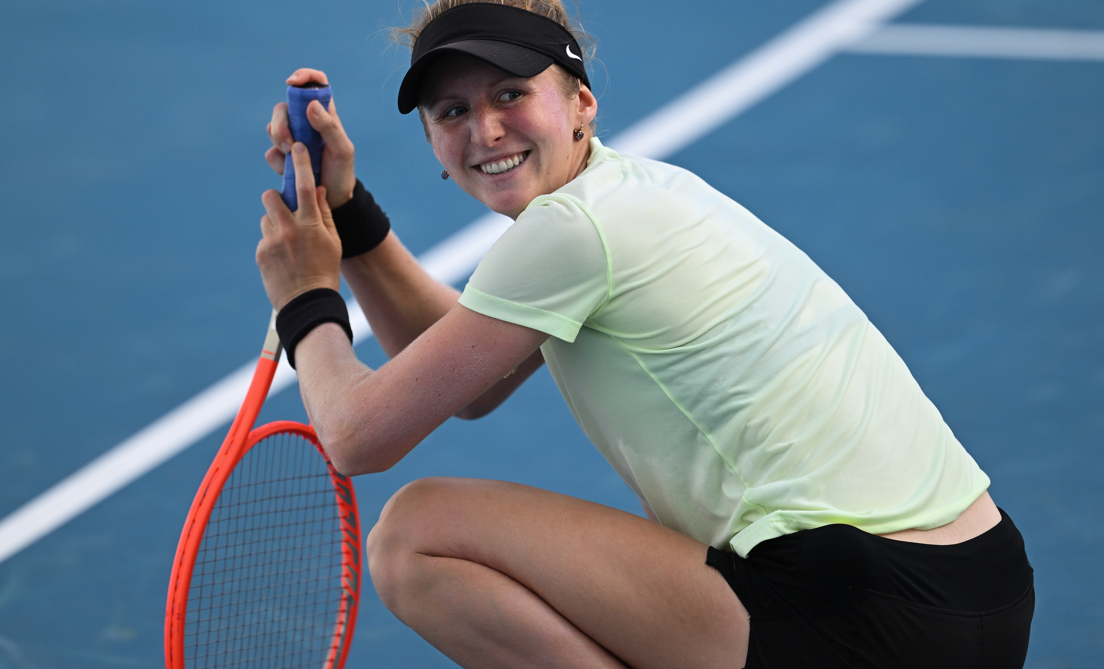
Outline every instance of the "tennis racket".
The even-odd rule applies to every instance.
[[[352,481],[332,468],[311,427],[286,420],[252,428],[266,398],[283,349],[275,329],[275,310],[248,393],[195,497],[184,526],[172,568],[166,608],[165,649],[167,669],[225,669],[236,667],[342,669],[351,643],[358,605],[361,575],[360,529]],[[313,98],[328,106],[330,88],[289,88],[289,115],[293,138],[307,144],[318,181],[322,140],[306,120],[305,108]],[[294,176],[289,155],[284,178],[284,201],[296,210]]]

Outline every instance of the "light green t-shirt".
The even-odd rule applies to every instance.
[[[582,429],[632,489],[648,504],[664,525],[719,548],[728,548],[744,556],[760,541],[837,522],[880,534],[911,528],[930,529],[952,521],[989,487],[989,479],[961,446],[894,350],[838,285],[798,249],[739,205],[688,171],[656,161],[621,156],[594,139],[586,171],[558,191],[535,199],[479,263],[459,302],[476,312],[549,333],[542,351],[552,375]]]

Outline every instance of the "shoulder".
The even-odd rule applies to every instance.
[[[591,225],[606,247],[607,254],[626,260],[625,254],[650,256],[670,248],[664,245],[672,241],[695,245],[704,236],[711,238],[731,236],[735,229],[758,223],[756,219],[729,197],[712,187],[694,173],[681,167],[658,161],[618,153],[595,139],[592,143],[592,155],[587,167],[578,177],[555,192],[535,199],[520,218],[572,220],[581,227]]]
[[[631,221],[634,227],[645,221],[662,221],[694,215],[704,207],[714,208],[723,203],[726,207],[736,203],[712,187],[694,173],[684,168],[659,161],[620,153],[602,145],[596,138],[592,143],[592,159],[586,170],[577,178],[555,193],[572,197],[585,205],[590,215],[604,224],[612,225],[621,220]]]
[[[557,195],[568,196],[588,204],[596,204],[612,202],[625,203],[641,198],[672,195],[684,190],[712,190],[706,183],[690,171],[680,167],[659,161],[620,153],[604,145],[596,138],[591,140],[591,155],[586,168],[579,176],[548,197]],[[534,203],[542,199],[537,197]]]

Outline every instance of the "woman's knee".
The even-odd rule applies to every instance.
[[[385,505],[378,521],[369,533],[365,543],[365,557],[373,584],[383,604],[397,614],[403,600],[418,590],[419,581],[416,558],[432,553],[434,541],[448,508],[447,498],[451,480],[444,478],[428,478],[412,481],[396,492]]]
[[[369,534],[367,547],[369,555],[376,553],[390,553],[406,545],[416,545],[432,540],[436,528],[443,520],[442,516],[448,513],[450,490],[455,487],[455,479],[434,477],[415,480],[403,486],[390,498],[381,511],[380,518]]]

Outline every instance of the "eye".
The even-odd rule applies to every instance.
[[[442,115],[443,118],[448,118],[461,116],[463,114],[467,111],[467,108],[462,106],[455,106],[457,107],[452,107],[446,110]]]
[[[502,93],[499,98],[499,102],[509,102],[517,99],[522,96],[522,92],[517,90],[511,90]]]

